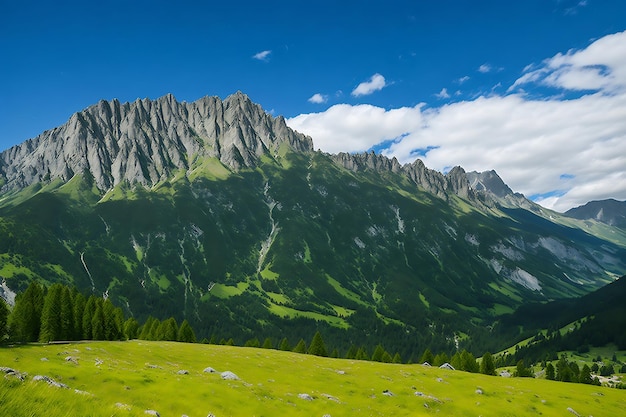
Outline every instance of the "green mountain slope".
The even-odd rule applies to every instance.
[[[172,97],[127,104],[102,102],[76,115],[67,125],[38,137],[34,142],[0,153],[0,173],[7,180],[0,198],[0,275],[9,289],[19,293],[33,280],[74,284],[82,290],[109,297],[142,322],[149,315],[189,319],[199,337],[232,338],[241,345],[250,338],[307,339],[318,329],[339,348],[383,343],[389,352],[400,352],[404,359],[416,358],[429,345],[433,351],[453,351],[459,343],[470,343],[479,352],[492,335],[488,329],[500,314],[512,312],[522,304],[583,295],[612,281],[626,270],[626,234],[606,225],[595,228],[537,207],[520,195],[507,196],[488,194],[495,172],[474,191],[461,167],[445,175],[426,169],[420,161],[404,166],[377,154],[329,155],[311,150],[310,139],[290,130],[278,119],[273,119],[240,93],[222,103],[210,98],[191,104],[176,103]],[[482,173],[470,176],[480,182]],[[24,154],[23,160],[10,158]]]

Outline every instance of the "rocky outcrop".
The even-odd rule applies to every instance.
[[[355,172],[361,172],[367,170],[371,170],[379,172],[390,172],[406,176],[411,181],[425,190],[442,198],[446,199],[450,192],[466,199],[473,199],[473,193],[469,184],[465,171],[460,167],[455,167],[445,175],[437,171],[427,168],[422,161],[418,159],[410,164],[401,165],[395,157],[390,159],[385,156],[375,154],[373,151],[368,153],[355,154],[341,153],[330,156],[334,161],[345,168]]]
[[[215,157],[232,170],[255,166],[262,155],[276,156],[280,147],[284,145],[295,151],[313,151],[313,144],[311,138],[291,130],[282,117],[274,118],[243,94],[239,92],[222,101],[217,97],[205,97],[191,103],[179,102],[170,94],[155,100],[145,99],[127,103],[103,101],[73,115],[67,123],[0,153],[0,192],[24,187],[37,182],[57,179],[67,181],[77,174],[90,174],[99,190],[106,190],[124,181],[148,186],[170,177],[177,170],[189,170],[197,158]]]

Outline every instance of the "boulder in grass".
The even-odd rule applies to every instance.
[[[300,393],[302,394],[298,394],[298,398],[308,401],[312,401],[313,399],[314,398],[310,395],[305,393]]]
[[[238,380],[240,379],[237,375],[230,371],[225,371],[221,373],[221,378],[225,380]]]
[[[203,370],[204,373],[217,373],[217,372],[214,368],[210,367],[208,367]]]
[[[159,415],[158,411],[149,409],[150,410],[145,410],[145,412],[143,413],[157,417],[160,417],[160,413]]]
[[[185,375],[189,374],[189,371],[187,370],[180,370],[176,373],[179,375]]]

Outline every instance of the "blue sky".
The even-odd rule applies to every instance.
[[[626,42],[626,8],[621,0],[556,0],[322,1],[214,2],[142,0],[80,1],[2,1],[0,5],[0,151],[66,122],[72,114],[102,99],[127,101],[173,93],[178,100],[192,101],[206,95],[227,96],[239,90],[273,114],[287,117],[291,126],[312,136],[316,147],[329,152],[376,150],[405,162],[420,156],[430,168],[445,171],[456,164],[470,170],[495,169],[513,189],[532,197],[548,207],[562,210],[592,199],[609,198],[626,199],[626,160],[614,160],[617,146],[626,141],[620,110],[626,82],[620,77],[626,70],[622,41]],[[551,131],[555,127],[576,136],[587,128],[599,132],[577,139],[576,154],[560,153],[571,142]],[[567,123],[575,120],[582,124],[581,109],[591,107],[605,110],[582,126]],[[597,160],[598,170],[561,167],[564,162],[580,164]],[[552,167],[542,175],[537,175],[544,167]]]

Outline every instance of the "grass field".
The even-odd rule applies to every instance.
[[[626,405],[626,391],[601,387],[531,379],[494,377],[413,365],[400,365],[318,357],[272,350],[226,346],[161,342],[130,341],[126,342],[94,342],[57,345],[35,345],[0,348],[0,366],[8,367],[27,375],[23,382],[12,376],[0,377],[0,415],[7,416],[145,416],[145,410],[155,410],[162,416],[249,416],[415,416],[436,414],[447,416],[522,416],[526,415],[573,416],[569,408],[582,416],[622,416]],[[69,387],[60,388],[32,378],[37,375],[44,375]],[[223,380],[219,374],[224,371],[234,372],[240,380]],[[202,372],[207,367],[213,367],[218,373]]]

